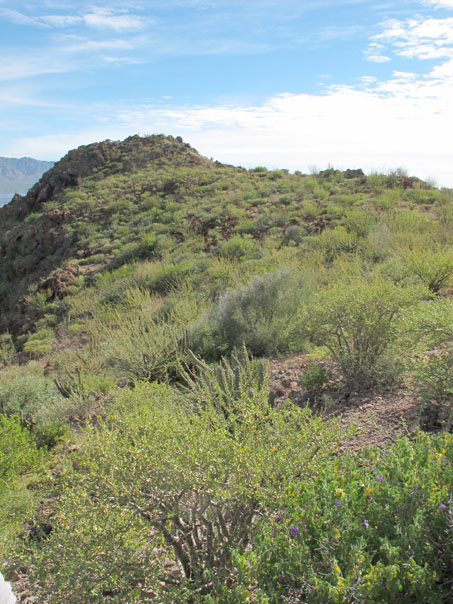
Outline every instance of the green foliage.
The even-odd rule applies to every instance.
[[[329,379],[329,373],[323,364],[317,363],[303,370],[299,382],[304,394],[310,399],[316,402],[320,399]]]
[[[439,348],[415,359],[412,366],[412,371],[415,381],[416,389],[423,402],[421,413],[421,424],[424,429],[435,430],[441,428],[450,429],[453,424],[453,346],[443,348]]]
[[[30,434],[27,429],[22,427],[17,419],[0,413],[0,493],[2,493],[11,481],[12,483],[19,475],[28,471],[38,464],[41,459],[41,455],[32,443]]]
[[[230,360],[222,359],[220,363],[213,367],[208,366],[201,360],[192,355],[192,359],[195,363],[195,370],[186,370],[183,374],[193,406],[202,412],[214,411],[218,417],[215,421],[225,422],[229,429],[234,429],[235,425],[242,422],[247,413],[251,398],[258,397],[269,389],[269,376],[267,364],[262,360],[251,359],[245,346],[241,349],[233,352]]]
[[[6,366],[10,362],[16,351],[14,343],[12,337],[9,333],[5,333],[0,335],[0,363]]]
[[[320,292],[310,304],[303,306],[301,314],[301,331],[308,336],[315,345],[327,347],[333,357],[338,363],[347,386],[353,389],[364,389],[376,382],[385,368],[386,356],[397,336],[397,326],[402,309],[407,306],[416,302],[422,292],[411,288],[401,288],[387,280],[376,278],[372,281],[362,278],[351,281],[335,284]]]
[[[27,341],[24,343],[23,350],[32,356],[36,356],[38,357],[50,353],[52,349],[52,345],[54,341],[54,331],[49,327],[44,327],[28,337]]]
[[[58,399],[58,393],[52,382],[30,368],[28,371],[12,371],[8,374],[4,374],[0,386],[0,412],[20,419],[22,425],[32,426],[39,422],[41,417],[45,414],[48,409],[51,409]]]
[[[237,260],[246,257],[257,257],[257,246],[253,239],[249,236],[245,236],[235,235],[222,244],[218,249],[217,253],[219,256],[233,260]]]
[[[227,353],[245,343],[251,353],[258,356],[275,354],[291,350],[294,346],[295,324],[298,303],[308,295],[310,282],[308,276],[305,282],[295,271],[281,270],[252,277],[248,283],[239,289],[230,289],[221,294],[213,310],[199,322],[192,326],[189,337],[190,346],[207,356],[214,357]]]
[[[105,340],[104,351],[105,362],[108,367],[112,367],[118,376],[127,377],[132,380],[140,379],[153,380],[166,380],[176,376],[179,372],[180,364],[185,354],[185,327],[183,323],[169,322],[158,322],[152,315],[148,316],[144,313],[134,316],[117,316],[117,325],[113,329],[107,324],[98,326]]]
[[[161,385],[136,385],[136,390],[123,393],[119,407],[99,430],[89,429],[83,447],[70,464],[64,480],[67,485],[57,506],[53,530],[48,540],[33,552],[33,570],[42,578],[43,592],[51,602],[96,602],[108,594],[113,601],[126,602],[153,590],[159,602],[198,600],[202,594],[221,592],[226,583],[235,578],[231,548],[245,551],[257,520],[283,483],[298,476],[310,477],[323,460],[331,456],[333,432],[323,421],[310,419],[307,411],[288,406],[274,409],[267,405],[267,391],[249,392],[246,400],[236,400],[243,421],[229,423],[219,415],[216,390],[193,414],[190,406],[176,401],[171,391]],[[75,488],[69,488],[75,478],[71,471],[75,464],[81,469]],[[171,575],[162,571],[166,559],[173,562]],[[81,565],[82,558],[90,563]]]
[[[451,595],[451,575],[453,568],[453,547],[450,524],[453,471],[453,438],[448,434],[436,439],[420,433],[413,441],[407,438],[400,440],[388,451],[370,450],[359,455],[347,454],[326,463],[314,480],[300,480],[287,483],[275,497],[278,514],[267,514],[260,523],[253,546],[246,554],[237,557],[243,585],[257,584],[256,601],[274,603],[285,601],[313,604],[356,602],[447,603]]]
[[[431,300],[424,300],[410,307],[404,312],[401,330],[404,334],[406,338],[406,345],[412,347],[418,346],[418,351],[429,350],[439,346],[448,345],[453,342],[453,300],[449,299],[436,298]]]
[[[437,294],[441,288],[446,286],[450,283],[453,276],[453,250],[449,247],[439,247],[432,249],[416,249],[411,251],[405,258],[408,268],[414,275],[420,279],[423,284],[427,286],[432,293]]]

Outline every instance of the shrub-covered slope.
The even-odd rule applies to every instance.
[[[121,142],[107,141],[73,150],[47,173],[25,197],[18,196],[0,211],[0,540],[7,572],[24,602],[451,602],[452,534],[453,193],[408,176],[402,170],[365,176],[362,171],[333,169],[307,175],[257,167],[250,171],[203,158],[180,138],[138,135]],[[410,401],[413,422],[398,426],[379,440],[376,427],[373,428],[373,400],[396,416],[398,400]],[[366,423],[342,421],[342,425],[376,430],[369,442],[387,444],[366,449],[367,436],[337,428],[331,417],[339,407],[351,419],[366,414]]]

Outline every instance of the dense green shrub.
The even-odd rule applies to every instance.
[[[19,475],[28,471],[39,463],[42,456],[34,444],[30,433],[28,429],[21,426],[17,418],[9,417],[4,414],[0,414],[0,493],[14,481]]]
[[[401,311],[407,306],[416,303],[422,292],[412,288],[402,288],[389,281],[379,278],[369,281],[364,278],[334,284],[319,293],[310,304],[303,306],[301,314],[301,330],[318,346],[324,346],[328,348],[332,356],[338,363],[348,388],[359,389],[366,388],[375,383],[386,369],[386,356],[397,337],[397,327]],[[386,378],[391,375],[386,371]]]
[[[216,251],[218,256],[230,259],[239,259],[245,257],[255,257],[259,255],[257,245],[251,237],[247,235],[243,236],[235,235],[220,245]]]
[[[448,347],[441,347],[423,355],[419,355],[412,364],[412,371],[415,381],[416,390],[422,399],[421,422],[422,427],[431,430],[440,428],[451,429],[453,422],[453,346]]]
[[[319,363],[315,363],[302,371],[299,381],[301,387],[304,395],[306,398],[315,403],[319,403],[325,390],[329,377],[329,372],[323,364]]]
[[[54,332],[52,328],[48,327],[43,327],[33,334],[29,336],[23,347],[24,352],[28,353],[32,356],[38,357],[50,353],[54,342]]]
[[[112,367],[118,376],[127,377],[132,380],[138,379],[155,380],[166,380],[178,374],[181,361],[184,357],[185,351],[185,326],[174,322],[159,322],[152,316],[141,313],[136,316],[118,316],[115,329],[108,325],[101,326],[100,328],[105,339],[103,346],[106,365]]]
[[[214,595],[234,580],[235,573],[231,554],[232,548],[243,551],[249,546],[256,522],[283,485],[298,477],[310,480],[324,460],[331,457],[335,433],[326,422],[310,418],[308,411],[288,405],[275,409],[268,405],[266,388],[246,393],[235,401],[239,413],[231,413],[229,422],[218,410],[216,392],[193,412],[191,404],[186,404],[165,386],[137,384],[135,390],[122,392],[118,408],[98,430],[89,428],[81,450],[75,453],[64,476],[65,488],[53,519],[53,530],[48,540],[34,549],[31,572],[38,575],[49,602],[88,603],[109,597],[111,602],[130,602],[137,598],[146,600],[151,590],[160,603],[201,601],[210,593]],[[80,469],[74,476],[73,467]]]
[[[189,399],[192,403],[195,410],[201,410],[201,412],[211,411],[217,414],[216,421],[224,421],[231,431],[237,424],[241,424],[248,411],[247,407],[251,398],[260,396],[268,391],[269,385],[269,374],[268,365],[265,361],[250,358],[245,345],[243,348],[232,353],[230,360],[222,359],[220,363],[214,366],[209,366],[203,361],[192,354],[192,360],[195,366],[193,370],[184,371],[183,376],[185,380]]]
[[[449,247],[439,247],[432,249],[416,249],[407,254],[405,260],[409,271],[419,278],[429,289],[434,294],[438,293],[440,289],[448,285],[451,281],[453,277],[453,250]]]
[[[238,555],[236,559],[244,587],[255,586],[254,601],[276,604],[280,602],[305,602],[309,604],[368,602],[383,602],[445,604],[450,601],[453,564],[453,543],[451,533],[453,462],[453,438],[448,434],[436,439],[419,432],[415,439],[403,438],[388,450],[376,450],[344,455],[327,463],[313,480],[303,479],[285,484],[275,498],[276,514],[267,514],[260,523],[253,546],[246,554]],[[226,597],[225,602],[237,602]]]

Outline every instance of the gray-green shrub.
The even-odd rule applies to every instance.
[[[228,289],[221,294],[213,310],[192,326],[189,331],[189,346],[206,356],[217,358],[244,344],[253,355],[266,356],[290,351],[297,347],[295,321],[299,304],[310,292],[310,281],[308,277],[304,280],[295,270],[283,269],[261,275],[254,275],[247,284],[237,289]]]

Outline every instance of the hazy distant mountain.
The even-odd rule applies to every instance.
[[[25,180],[38,180],[44,172],[53,167],[54,162],[36,160],[28,157],[23,157],[19,159],[13,158],[0,157],[0,180],[16,181]]]
[[[11,200],[15,193],[25,194],[32,185],[39,180],[43,173],[50,169],[54,164],[54,162],[42,161],[26,157],[20,158],[12,158],[0,157],[0,206]]]

